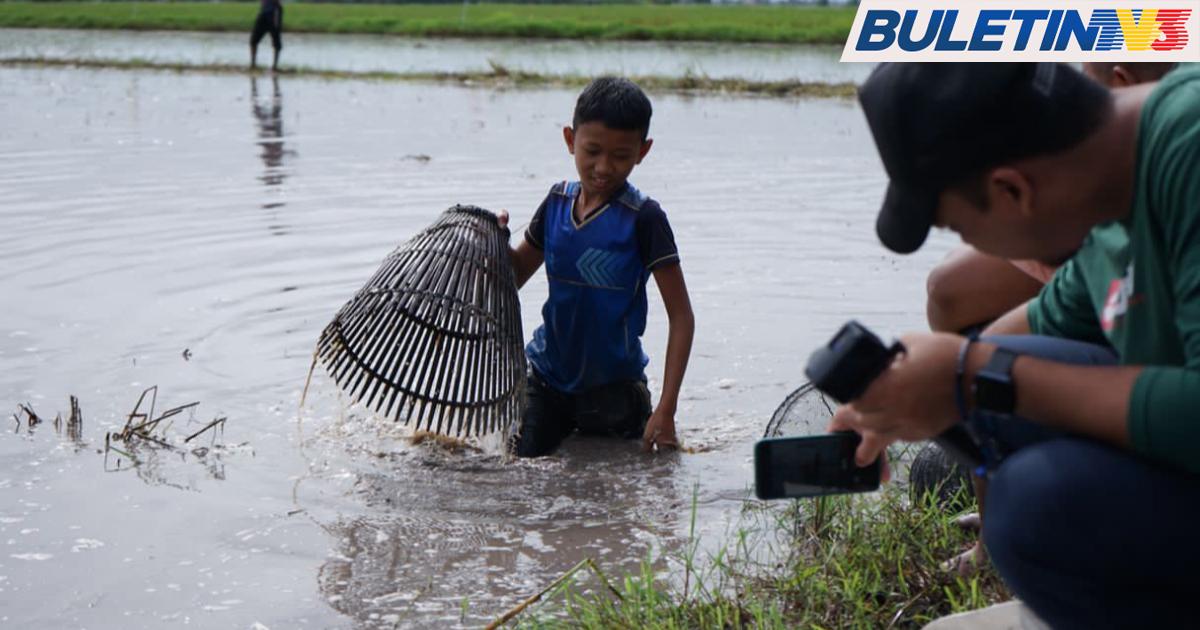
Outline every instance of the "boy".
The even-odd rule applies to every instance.
[[[528,405],[512,446],[519,457],[535,457],[550,454],[577,428],[584,433],[643,439],[644,451],[677,447],[674,416],[694,333],[694,319],[672,232],[661,207],[626,181],[651,148],[648,131],[652,107],[642,90],[628,79],[605,77],[588,84],[577,100],[572,126],[562,129],[566,145],[575,162],[580,181],[555,184],[536,212],[522,242],[511,253],[519,287],[546,261],[549,295],[542,310],[543,322],[525,349],[532,369],[528,379]],[[652,414],[644,369],[648,361],[640,346],[647,313],[646,282],[653,274],[670,321],[661,399]],[[501,225],[507,224],[508,214],[501,212]]]

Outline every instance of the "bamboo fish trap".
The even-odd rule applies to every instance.
[[[509,230],[500,227],[494,214],[478,207],[457,205],[447,210],[436,222],[387,256],[379,270],[337,314],[318,340],[317,355],[330,375],[354,400],[401,423],[415,422],[415,429],[456,437],[476,436],[506,429],[521,416],[525,401],[526,362],[516,281],[509,254]]]

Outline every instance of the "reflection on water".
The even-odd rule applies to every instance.
[[[393,622],[479,626],[544,587],[547,577],[562,574],[583,557],[593,557],[614,571],[635,571],[654,545],[677,527],[680,513],[686,510],[674,481],[679,457],[652,457],[630,449],[628,441],[580,438],[569,441],[561,458],[504,462],[497,455],[448,453],[431,444],[398,453],[376,453],[371,466],[355,476],[351,492],[365,507],[355,515],[342,514],[324,528],[336,539],[335,552],[319,571],[319,588],[333,606],[367,627],[390,627]],[[601,480],[583,472],[599,465],[608,471]]]
[[[259,97],[259,76],[251,76],[251,90],[250,99],[257,128],[258,145],[263,166],[263,172],[258,178],[274,196],[262,202],[261,208],[268,212],[269,230],[273,236],[283,236],[288,234],[288,226],[280,220],[280,211],[287,205],[282,190],[278,190],[286,180],[288,175],[285,163],[296,157],[296,151],[285,146],[285,135],[283,121],[283,99],[278,75],[272,73],[270,77],[271,91],[268,97]]]
[[[258,129],[258,144],[261,149],[261,157],[264,167],[264,172],[260,179],[268,187],[281,185],[287,176],[283,166],[285,157],[293,157],[295,152],[285,149],[282,113],[283,104],[278,75],[272,74],[270,78],[272,91],[268,99],[260,99],[258,87],[259,77],[251,77],[251,100]],[[276,204],[264,204],[264,208],[281,207],[285,204],[281,202]]]
[[[635,444],[571,438],[553,458],[504,464],[486,453],[452,454],[404,443],[342,411],[335,390],[318,375],[302,418],[296,408],[319,332],[389,252],[457,202],[510,210],[515,226],[527,222],[550,184],[572,176],[572,162],[560,139],[577,95],[568,89],[496,90],[404,83],[337,81],[292,77],[247,86],[242,76],[0,67],[0,294],[7,297],[0,325],[0,405],[31,401],[41,413],[75,393],[86,415],[79,452],[47,431],[0,434],[0,626],[290,628],[385,626],[392,615],[401,626],[480,625],[537,591],[587,556],[612,575],[635,567],[649,552],[676,549],[687,536],[693,489],[701,542],[717,546],[740,515],[751,480],[751,447],[777,403],[802,380],[803,360],[852,315],[886,336],[923,326],[924,273],[950,245],[943,235],[914,257],[893,257],[877,244],[872,228],[884,178],[859,110],[847,101],[655,96],[654,150],[634,174],[633,183],[661,201],[674,228],[697,317],[696,341],[676,417],[680,438],[700,452],[668,458],[642,455]],[[204,408],[200,421],[226,416],[225,443],[246,446],[210,460],[161,458],[149,485],[130,474],[101,474],[104,433],[121,429],[132,401],[151,384]],[[651,390],[659,388],[667,320],[652,286],[646,343]],[[522,290],[524,329],[534,330],[547,289],[541,273]]]
[[[182,490],[197,491],[197,481],[202,480],[225,481],[225,458],[228,453],[253,453],[249,448],[236,448],[231,451],[223,446],[182,449],[166,449],[145,442],[132,445],[122,445],[123,452],[109,451],[103,454],[103,473],[134,475],[147,485],[159,485]]]

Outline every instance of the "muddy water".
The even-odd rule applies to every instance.
[[[829,82],[862,81],[874,64],[837,64],[841,47],[749,44],[548,41],[544,40],[428,39],[385,36],[300,34],[285,33],[282,66],[353,72],[383,71],[401,73],[456,72],[490,72],[493,62],[514,70],[553,75],[595,75],[605,73],[672,76],[694,75],[759,80],[796,80]],[[111,61],[145,60],[159,63],[204,64],[248,64],[248,33],[213,33],[0,29],[0,58],[81,59]],[[260,62],[270,58],[269,42],[260,52]]]
[[[942,238],[915,257],[885,255],[870,231],[883,177],[861,117],[852,101],[655,97],[654,148],[633,181],[662,201],[673,223],[698,320],[697,338],[677,420],[683,440],[702,453],[652,457],[618,441],[571,439],[555,457],[506,465],[490,451],[454,453],[432,444],[408,445],[400,431],[340,407],[337,392],[318,376],[303,413],[296,406],[318,332],[390,250],[455,202],[508,209],[524,224],[550,184],[573,174],[558,131],[568,119],[574,94],[563,91],[497,91],[431,85],[55,69],[0,69],[0,378],[0,401],[9,408],[28,401],[39,414],[67,413],[67,395],[79,395],[85,420],[78,440],[47,422],[32,428],[11,420],[0,443],[0,625],[8,627],[364,627],[481,625],[587,556],[612,573],[634,569],[646,554],[678,549],[688,532],[694,492],[700,539],[715,549],[739,520],[751,477],[750,448],[775,405],[802,379],[802,359],[846,318],[856,315],[886,335],[921,326],[923,274],[949,244]],[[199,400],[162,433],[175,445],[216,417],[228,417],[223,434],[198,438],[178,452],[141,446],[128,456],[104,450],[104,434],[119,429],[143,389],[158,384],[158,410]],[[666,326],[653,291],[647,347],[652,390],[660,383]],[[532,330],[546,287],[540,275],[522,293],[526,334]]]

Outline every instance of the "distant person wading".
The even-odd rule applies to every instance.
[[[281,35],[282,27],[283,9],[281,0],[262,0],[260,11],[255,22],[250,40],[251,68],[256,68],[258,44],[266,34],[270,33],[274,53],[272,65],[272,71],[277,70],[279,55],[282,48]]]

